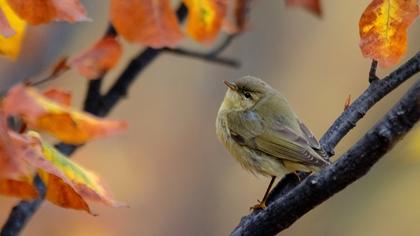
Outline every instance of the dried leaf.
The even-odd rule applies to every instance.
[[[73,23],[74,22],[84,21],[91,20],[87,17],[85,9],[79,0],[7,0],[10,5],[15,12],[23,19],[28,22],[35,25],[40,24],[47,23],[51,21],[65,21]]]
[[[126,129],[127,123],[123,121],[116,121],[98,118],[86,113],[78,112],[66,106],[63,106],[48,99],[40,94],[33,88],[20,84],[10,89],[4,100],[4,111],[9,115],[13,115],[20,116],[27,124],[29,128],[46,132],[50,134],[64,142],[72,144],[81,144],[93,139],[118,133]]]
[[[51,78],[55,78],[59,76],[63,73],[69,70],[70,68],[67,63],[67,57],[63,57],[58,60],[58,61],[54,66],[52,71],[49,77]]]
[[[70,92],[68,91],[62,90],[58,88],[49,88],[42,93],[46,98],[47,98],[61,105],[66,106],[70,106],[71,104],[72,97]]]
[[[24,154],[17,148],[12,135],[11,138],[11,131],[8,129],[6,117],[2,110],[0,111],[0,179],[4,179],[25,180],[30,179],[32,171],[22,157]]]
[[[13,133],[7,127],[7,122],[4,113],[0,110],[0,194],[16,197],[23,199],[32,199],[37,197],[38,193],[36,189],[32,184],[32,170],[22,156],[26,155],[16,144]]]
[[[22,181],[10,179],[0,179],[0,194],[2,195],[6,195],[16,197],[21,199],[28,200],[34,199],[38,197],[38,192],[36,188],[30,182],[26,181]]]
[[[249,13],[251,0],[235,0],[234,5],[234,14],[236,26],[238,32],[243,32],[246,28],[248,24]]]
[[[174,47],[182,38],[182,34],[175,13],[172,8],[169,0],[111,0],[110,14],[112,23],[118,33],[131,42],[137,43],[156,48],[167,47]]]
[[[212,43],[217,37],[220,31],[226,15],[227,13],[227,0],[183,0],[188,9],[187,27],[187,31],[190,36],[197,41],[203,43]]]
[[[110,69],[114,67],[118,62],[121,56],[122,52],[122,48],[119,42],[113,37],[104,37],[98,42],[90,49],[78,56],[71,60],[69,64],[72,68],[76,69],[80,74],[88,79],[97,79],[99,78]]]
[[[320,4],[320,0],[286,0],[286,5],[289,6],[297,6],[302,7],[317,16],[321,16],[322,14],[322,12]]]
[[[12,36],[16,33],[11,27],[4,13],[3,12],[2,8],[0,6],[0,35],[4,36],[4,37],[8,38]]]
[[[348,108],[351,104],[351,95],[349,94],[346,99],[344,105],[344,111],[348,109]]]
[[[18,56],[20,52],[21,44],[25,31],[26,27],[26,23],[16,15],[7,3],[6,0],[0,0],[0,12],[4,13],[5,18],[6,18],[9,25],[14,32],[14,34],[10,34],[6,28],[6,35],[0,33],[0,54],[4,55],[12,59],[14,59]],[[0,22],[1,24],[1,19]]]
[[[364,56],[378,61],[380,67],[389,67],[398,63],[402,56],[405,54],[407,46],[407,29],[419,14],[418,0],[373,0],[365,10],[362,15],[359,22],[360,43],[360,47]]]
[[[98,177],[75,163],[63,155],[52,146],[42,141],[37,133],[33,132],[27,132],[28,139],[26,148],[29,149],[26,156],[27,161],[39,169],[39,173],[47,188],[46,199],[62,207],[83,210],[92,213],[87,201],[102,203],[109,206],[116,207],[120,207],[125,205],[114,200],[100,182]]]

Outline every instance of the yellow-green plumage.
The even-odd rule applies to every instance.
[[[216,131],[219,138],[229,151],[239,162],[244,168],[252,172],[268,176],[281,176],[288,172],[299,171],[314,171],[329,164],[321,150],[319,143],[306,126],[301,123],[289,105],[285,97],[262,80],[248,75],[234,82],[225,82],[229,88],[219,110],[216,123]]]

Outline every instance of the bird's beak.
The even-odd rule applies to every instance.
[[[223,81],[225,84],[225,85],[234,91],[238,90],[237,89],[237,87],[235,83],[225,80]]]

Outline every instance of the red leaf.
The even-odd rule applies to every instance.
[[[169,0],[111,0],[111,8],[110,13],[112,22],[117,32],[130,42],[137,43],[156,48],[167,47],[174,47],[182,38],[182,34],[180,30],[178,21]]]
[[[23,19],[32,24],[40,24],[47,23],[54,20],[71,22],[86,21],[90,19],[86,15],[86,11],[82,4],[77,0],[7,0],[9,4],[16,13],[18,15]]]
[[[0,179],[8,179],[21,180],[29,178],[31,174],[31,169],[27,165],[27,163],[23,160],[22,155],[24,154],[20,150],[16,148],[14,141],[10,135],[10,132],[7,126],[7,122],[5,114],[0,110]]]
[[[286,0],[286,5],[289,6],[297,6],[302,7],[307,10],[311,12],[317,16],[321,16],[322,14],[322,12],[320,4],[320,0]]]
[[[70,106],[71,104],[72,97],[70,92],[56,88],[49,88],[42,93],[43,95],[44,96],[53,101],[64,106]]]
[[[88,79],[98,79],[105,73],[112,68],[117,64],[121,56],[122,52],[122,48],[119,42],[113,37],[105,37],[98,42],[90,49],[78,56],[71,60],[69,63],[70,66],[75,69],[82,75]]]

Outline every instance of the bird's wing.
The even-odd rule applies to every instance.
[[[305,124],[299,121],[298,122],[303,135],[308,142],[308,143],[320,156],[324,157],[328,157],[327,153],[323,150],[320,144],[311,131],[307,128]]]
[[[247,112],[232,112],[227,115],[228,125],[232,138],[239,144],[258,151],[263,152],[271,156],[307,165],[320,167],[324,166],[328,163],[314,151],[312,149],[307,140],[296,132],[289,128],[280,125],[280,122],[274,122],[271,124],[262,124],[263,119],[255,112],[249,111]]]

